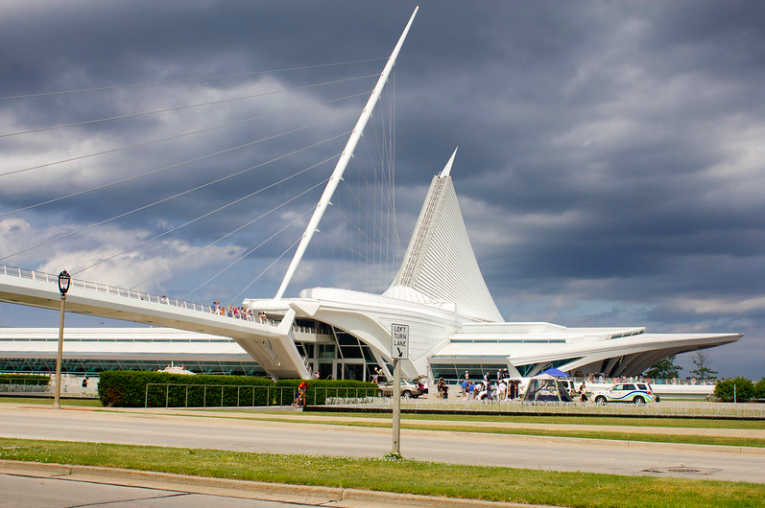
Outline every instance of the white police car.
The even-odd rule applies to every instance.
[[[643,382],[628,382],[617,384],[607,390],[595,392],[591,396],[591,400],[597,404],[614,403],[633,403],[637,405],[643,405],[649,402],[659,402],[659,397],[654,394],[650,384]]]

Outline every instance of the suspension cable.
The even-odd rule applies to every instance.
[[[379,76],[379,74],[371,74],[326,82],[273,91],[250,95],[186,105],[170,108],[115,116],[106,118],[96,119],[29,130],[4,134],[0,134],[0,139],[16,136],[59,129],[92,124],[116,120],[126,119],[162,113],[182,110],[205,106],[233,102],[253,98],[265,97],[289,92],[307,89]]]
[[[253,252],[264,245],[280,233],[286,229],[315,208],[314,206],[300,216],[295,218],[294,220],[256,246],[251,249],[241,256],[219,271],[214,275],[186,295],[184,299],[195,292],[200,289],[248,256]],[[301,195],[326,183],[330,179],[326,179],[301,194]],[[295,243],[299,242],[299,238]]]
[[[227,305],[229,305],[243,293],[258,280],[290,251],[295,247],[296,247],[300,240],[299,238],[288,247],[282,254],[275,259],[257,276],[244,288],[236,295],[229,301]],[[309,210],[309,212],[312,211],[316,208],[314,207]],[[303,216],[307,214],[307,211]]]
[[[264,119],[314,108],[362,96],[369,95],[370,91],[350,95],[310,105],[248,118],[199,130],[187,132],[175,135],[102,151],[47,163],[36,166],[15,170],[4,173],[0,173],[0,178],[11,175],[17,174],[34,170],[84,159],[150,145],[166,141],[173,140],[192,135],[204,133],[228,127],[239,125]]]
[[[184,227],[192,224],[208,217],[245,200],[261,193],[324,164],[340,156],[340,153],[333,156],[297,172],[269,185],[226,204],[184,223],[152,237],[111,256],[98,261],[73,273],[73,275],[78,275],[86,271],[143,246],[153,241],[168,235]]]
[[[144,173],[124,178],[119,180],[69,194],[0,214],[1,218],[38,207],[50,204],[67,199],[110,187],[120,184],[180,167],[189,164],[258,144],[314,127],[330,121],[330,119],[326,119],[316,123],[301,127],[278,134],[208,154]],[[255,166],[226,177],[237,176],[242,173],[258,167]],[[324,141],[326,142],[337,138],[337,136]],[[310,148],[317,145],[313,145],[308,148]]]
[[[369,59],[304,66],[258,71],[253,71],[242,73],[190,78],[184,78],[172,80],[149,82],[127,84],[60,91],[46,92],[39,93],[0,97],[0,101],[33,98],[58,95],[73,94],[87,92],[111,90],[169,84],[175,84],[198,81],[208,81],[217,79],[236,78],[256,75],[261,74],[269,74],[299,70],[364,63],[384,60],[387,58],[381,57]]]
[[[52,243],[96,227],[116,220],[162,203],[168,201],[231,178],[279,160],[320,145],[346,135],[350,132],[346,131],[330,138],[314,144],[275,158],[260,164],[220,178],[207,183],[162,199],[150,204],[145,205],[135,209],[104,220],[45,241],[12,254],[0,258],[1,261]]]

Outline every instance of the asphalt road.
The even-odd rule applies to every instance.
[[[232,417],[214,418],[67,409],[56,411],[46,406],[28,407],[9,405],[0,409],[0,436],[5,437],[148,445],[242,451],[368,457],[380,457],[391,451],[391,430],[381,429],[259,421]],[[565,471],[583,471],[624,475],[648,475],[765,483],[765,449],[626,442],[412,430],[404,429],[401,435],[401,453],[406,457],[421,460],[470,465],[485,465]]]

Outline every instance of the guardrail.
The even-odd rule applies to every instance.
[[[161,407],[160,403],[149,405],[150,394],[153,401],[161,400],[164,396],[164,407],[204,407],[234,407],[277,406],[291,405],[294,401],[296,391],[296,387],[286,386],[233,385],[227,384],[187,384],[165,383],[147,383],[145,394],[145,408],[152,407]],[[189,405],[189,398],[190,394],[193,401],[201,397],[201,405],[195,404]],[[236,390],[236,395],[234,403],[234,390]]]

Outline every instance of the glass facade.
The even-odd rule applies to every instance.
[[[164,369],[168,366],[168,362],[151,360],[66,360],[62,361],[62,373],[69,374],[96,374],[106,370],[132,370],[155,371]],[[255,362],[184,361],[183,367],[195,373],[202,374],[229,375],[267,377],[267,373]],[[36,373],[47,374],[55,372],[56,359],[24,359],[2,358],[0,362],[0,373]]]
[[[318,371],[321,378],[326,380],[330,376],[335,379],[346,379],[367,381],[371,379],[374,368],[379,365],[375,356],[370,347],[348,332],[317,322],[305,322],[304,325],[308,328],[318,330],[328,330],[328,335],[334,339],[334,344],[322,343],[316,344],[305,342],[297,342],[296,344],[300,353],[314,373]]]

